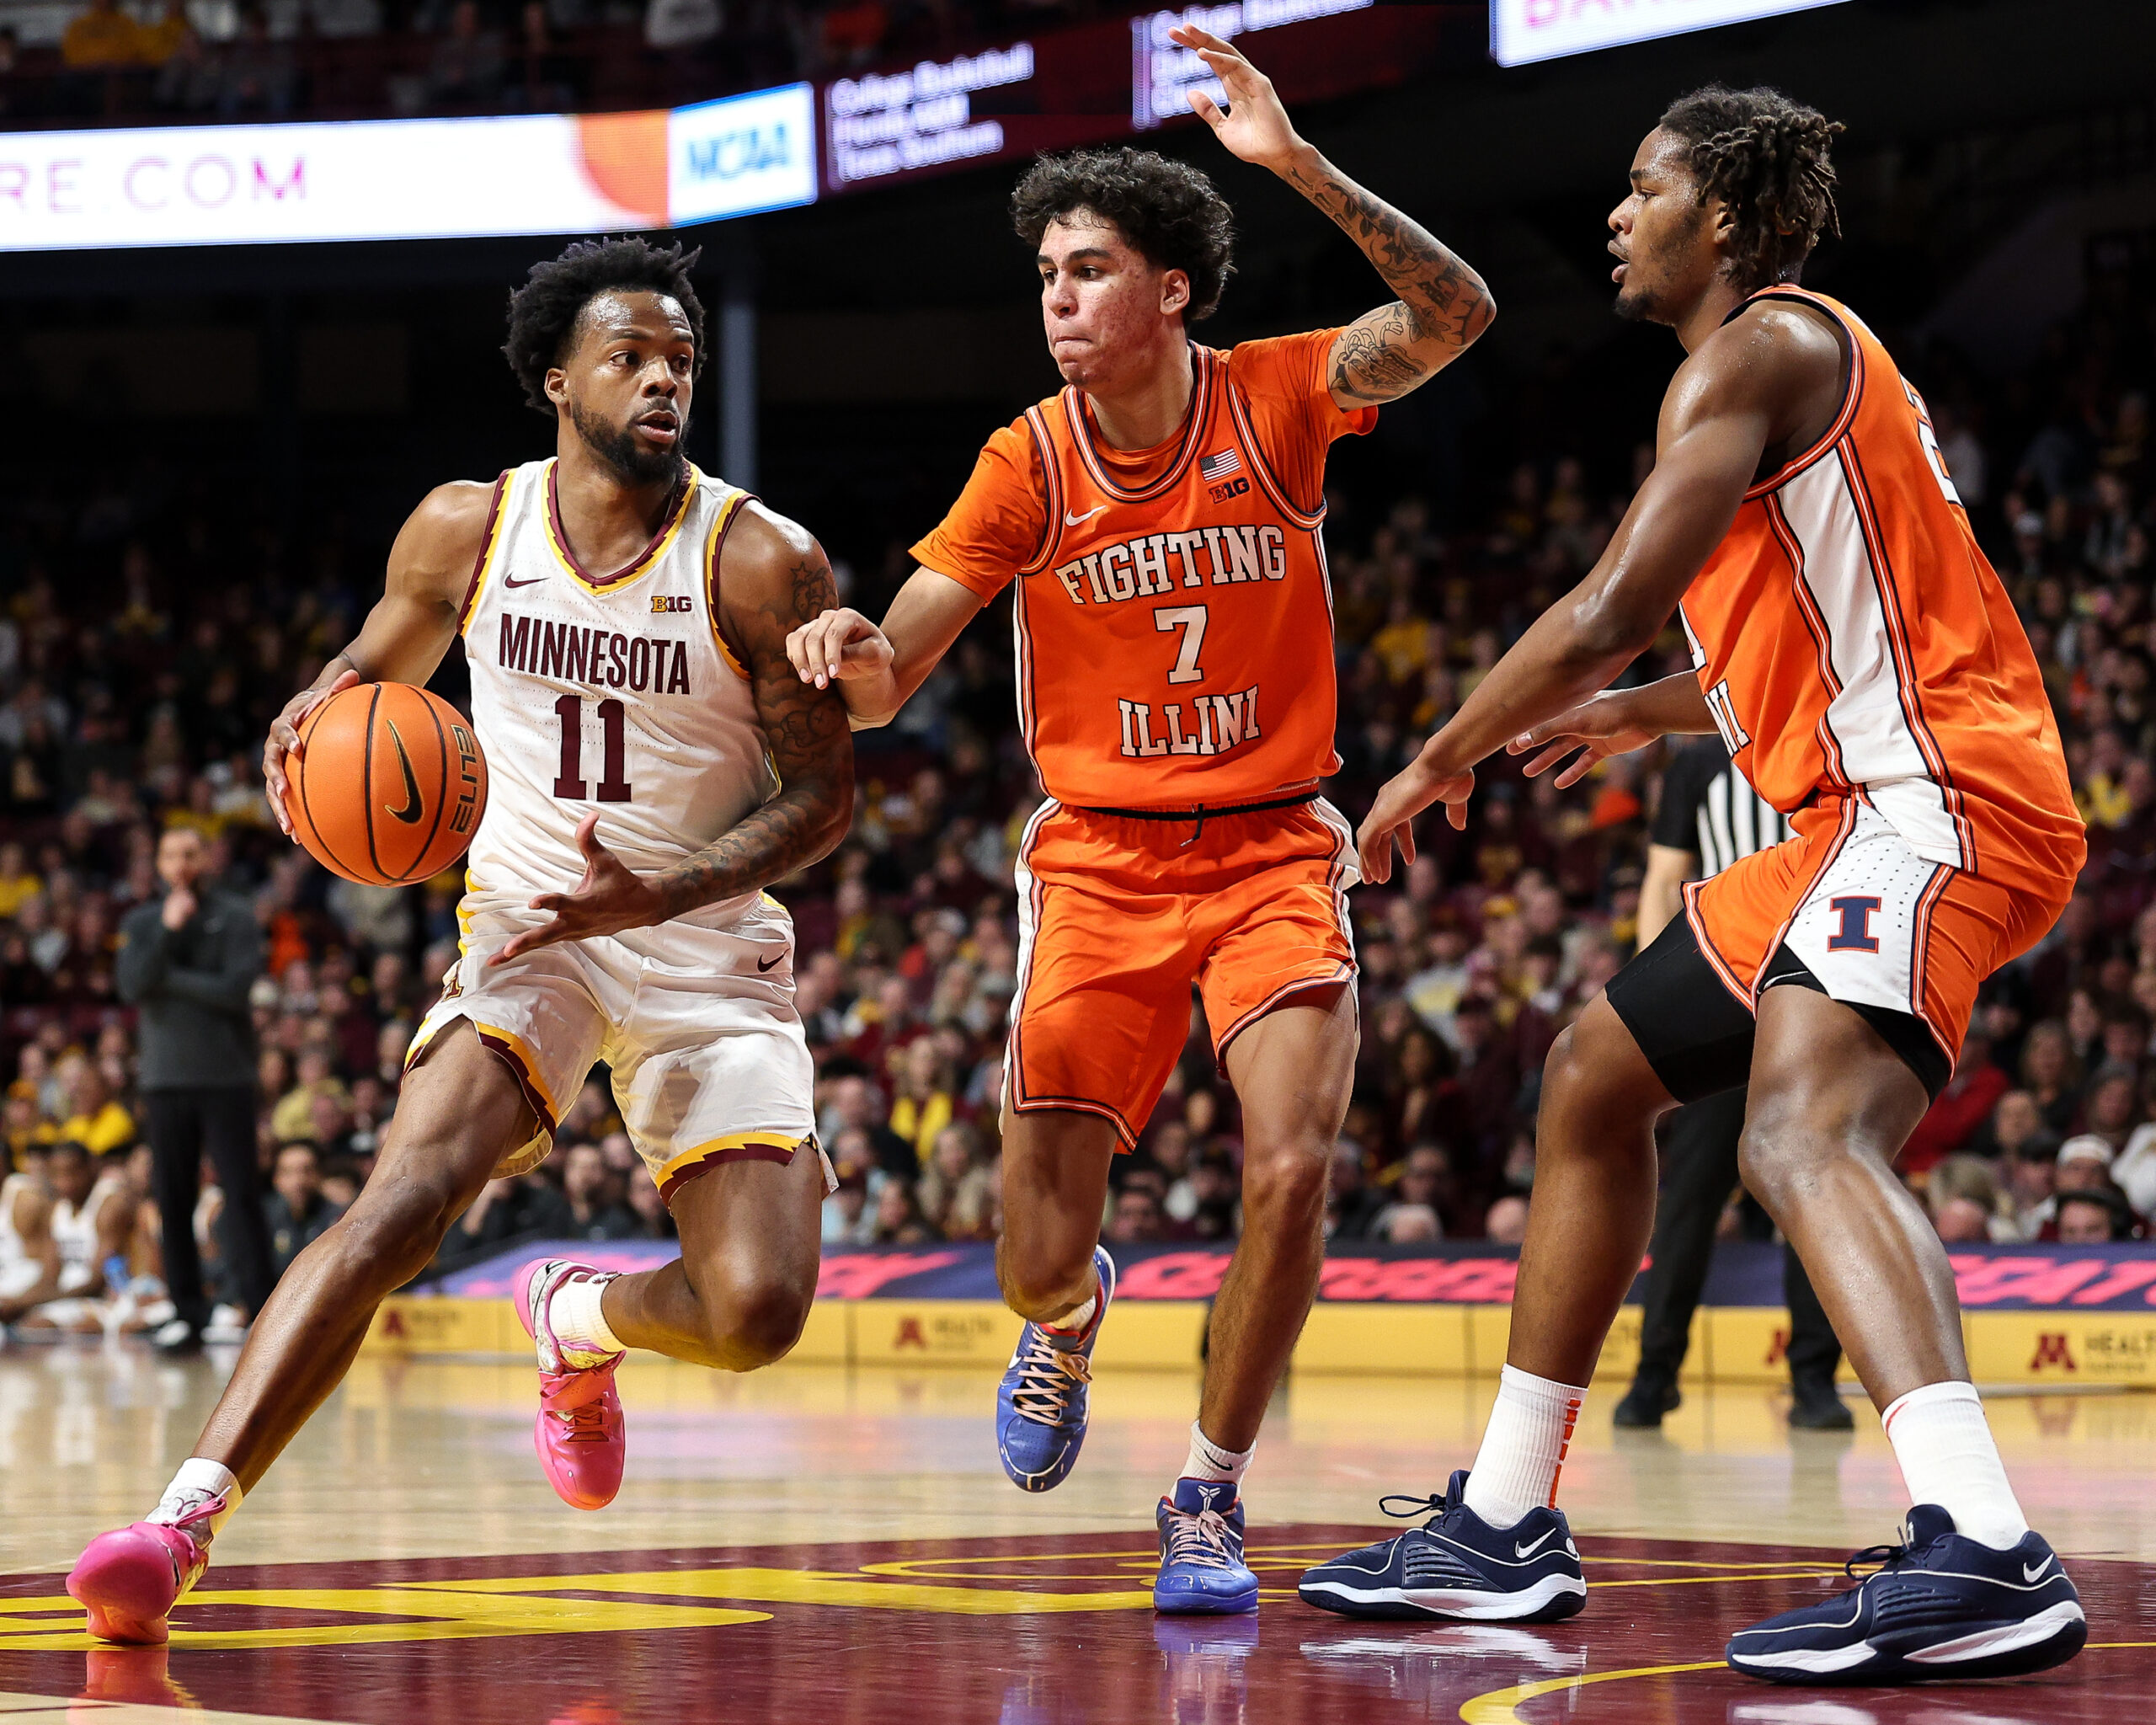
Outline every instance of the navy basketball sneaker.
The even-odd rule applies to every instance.
[[[1582,1609],[1586,1590],[1578,1554],[1562,1512],[1536,1507],[1511,1529],[1493,1529],[1463,1503],[1468,1472],[1454,1472],[1444,1494],[1436,1498],[1387,1497],[1380,1501],[1384,1513],[1405,1518],[1434,1510],[1428,1522],[1388,1540],[1317,1565],[1304,1573],[1298,1592],[1305,1603],[1349,1617],[1380,1619],[1437,1618],[1537,1622],[1567,1618]]]
[[[1853,1579],[1860,1564],[1881,1565],[1852,1589],[1817,1604],[1797,1608],[1732,1637],[1725,1656],[1738,1672],[1785,1684],[1880,1684],[2022,1675],[2063,1664],[2081,1651],[2088,1629],[2079,1595],[2047,1541],[2031,1530],[2010,1550],[1992,1548],[1956,1532],[1949,1513],[1935,1505],[1917,1505],[1909,1511],[1902,1544],[1872,1547],[1854,1555],[1844,1567]]]
[[[1244,1561],[1244,1512],[1235,1483],[1184,1478],[1177,1481],[1172,1497],[1161,1499],[1156,1512],[1161,1561],[1153,1593],[1155,1609],[1161,1613],[1228,1615],[1256,1611],[1258,1581]]]
[[[1115,1266],[1104,1248],[1097,1247],[1093,1259],[1098,1279],[1096,1310],[1081,1338],[1059,1342],[1036,1323],[1027,1322],[998,1389],[998,1444],[1000,1457],[1007,1476],[1023,1490],[1042,1492],[1059,1484],[1075,1465],[1086,1431],[1091,1354],[1114,1293]]]

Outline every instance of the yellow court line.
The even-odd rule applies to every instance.
[[[1608,1681],[1725,1669],[1725,1661],[1719,1659],[1706,1662],[1673,1664],[1583,1674],[1534,1682],[1492,1692],[1469,1700],[1459,1709],[1463,1725],[1528,1725],[1514,1710],[1518,1704],[1549,1694]]]

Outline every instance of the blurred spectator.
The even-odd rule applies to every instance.
[[[1493,1243],[1517,1246],[1524,1242],[1526,1235],[1529,1206],[1526,1199],[1508,1194],[1500,1199],[1491,1206],[1485,1222],[1485,1236]]]
[[[635,1213],[626,1204],[624,1182],[608,1165],[600,1147],[587,1142],[570,1146],[562,1164],[563,1193],[568,1209],[568,1237],[587,1241],[612,1241],[634,1237],[643,1231]]]
[[[323,1196],[320,1155],[315,1144],[297,1140],[280,1147],[274,1167],[271,1194],[265,1205],[273,1277],[280,1279],[296,1257],[322,1234],[343,1214],[343,1209]]]
[[[1158,1242],[1164,1237],[1162,1210],[1159,1197],[1142,1186],[1127,1186],[1113,1198],[1111,1217],[1104,1238],[1114,1244],[1141,1244]]]
[[[2061,1244],[2084,1245],[2121,1242],[2135,1237],[2137,1221],[2123,1195],[2108,1185],[2063,1194],[2060,1197],[2056,1236]]]
[[[906,1178],[889,1177],[882,1184],[874,1212],[873,1238],[875,1243],[905,1245],[925,1243],[936,1238],[935,1231],[921,1212],[915,1183]]]
[[[217,111],[222,115],[282,115],[291,109],[297,92],[297,67],[289,48],[272,39],[267,13],[259,3],[247,3],[240,8],[238,35],[221,56]]]
[[[500,34],[485,25],[478,0],[456,0],[446,29],[430,60],[426,79],[426,99],[433,108],[483,109],[497,99],[504,84],[505,63]]]
[[[133,19],[120,9],[116,0],[89,0],[88,7],[70,22],[61,35],[61,63],[72,69],[108,69],[134,64],[141,59],[141,29]]]
[[[692,48],[711,40],[719,34],[723,20],[718,0],[649,0],[644,13],[643,38],[648,45],[654,50],[667,51]]]

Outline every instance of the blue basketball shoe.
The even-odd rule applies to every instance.
[[[1304,1602],[1357,1619],[1436,1618],[1531,1622],[1550,1621],[1572,1616],[1582,1608],[1586,1591],[1578,1554],[1561,1511],[1534,1508],[1511,1529],[1493,1529],[1463,1503],[1468,1473],[1455,1471],[1443,1496],[1424,1498],[1391,1495],[1380,1501],[1384,1513],[1405,1518],[1433,1509],[1428,1523],[1385,1541],[1317,1565],[1305,1573],[1298,1590]],[[1395,1510],[1396,1501],[1412,1507]]]
[[[2031,1530],[2010,1551],[1992,1548],[1956,1532],[1948,1511],[1931,1504],[1911,1509],[1901,1544],[1871,1547],[1852,1557],[1844,1567],[1853,1579],[1860,1563],[1881,1564],[1854,1588],[1817,1604],[1797,1608],[1732,1637],[1725,1653],[1730,1667],[1742,1673],[1781,1683],[1876,1685],[2020,1675],[2061,1664],[2079,1653],[2087,1637],[2086,1619],[2078,1594],[2047,1542]]]
[[[1053,1337],[1041,1326],[1028,1321],[998,1387],[998,1452],[1006,1474],[1021,1489],[1042,1493],[1062,1482],[1075,1465],[1086,1431],[1091,1354],[1113,1295],[1116,1268],[1105,1249],[1097,1246],[1093,1259],[1098,1279],[1096,1310],[1083,1334],[1074,1338]]]
[[[1223,1615],[1253,1612],[1257,1609],[1257,1579],[1244,1561],[1244,1510],[1235,1483],[1183,1478],[1177,1481],[1172,1497],[1161,1499],[1156,1512],[1161,1561],[1153,1594],[1155,1610],[1164,1614]]]

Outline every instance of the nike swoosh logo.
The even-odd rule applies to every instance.
[[[758,960],[757,968],[760,972],[766,972],[775,966],[784,955],[781,954],[768,960]]]
[[[520,579],[504,575],[502,585],[507,589],[513,589],[542,583],[546,579],[544,576]]]
[[[1517,1558],[1526,1559],[1555,1535],[1556,1530],[1553,1528],[1547,1530],[1534,1541],[1515,1545],[1515,1555]]]
[[[2036,1581],[2049,1569],[2053,1560],[2048,1557],[2032,1568],[2024,1566],[2023,1572],[2025,1581],[2031,1583]]]
[[[1065,526],[1076,526],[1104,510],[1108,505],[1102,505],[1079,515],[1072,515],[1067,512],[1064,515]]]
[[[413,766],[401,738],[392,721],[385,721],[395,747],[406,787],[406,806],[401,809],[392,809],[385,804],[384,808],[395,820],[405,824],[416,824],[422,817],[423,807],[421,796]]]

